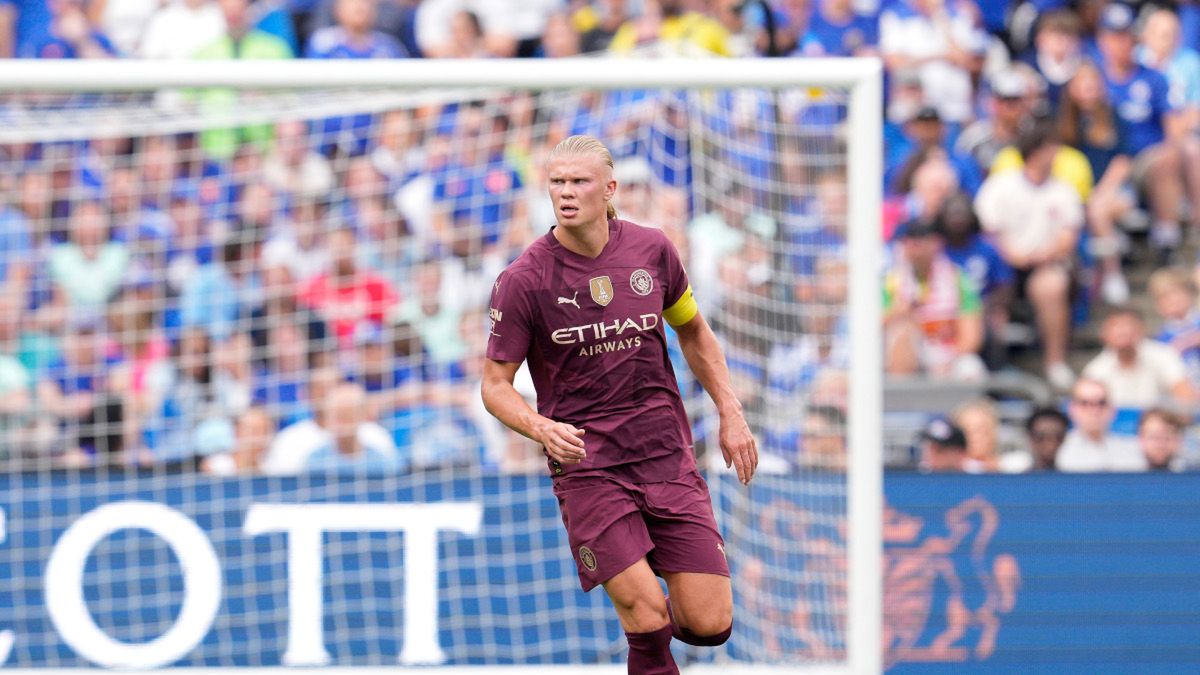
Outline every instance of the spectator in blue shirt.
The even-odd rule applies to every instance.
[[[1047,84],[1046,96],[1051,106],[1056,106],[1060,97],[1060,91],[1073,76],[1083,60],[1083,25],[1079,15],[1069,9],[1056,9],[1042,15],[1037,23],[1033,47],[1022,59],[1039,73]]]
[[[371,436],[361,433],[360,428],[370,422],[366,402],[366,394],[360,384],[344,383],[333,387],[324,401],[317,402],[322,408],[320,441],[306,459],[304,468],[308,471],[328,471],[342,473],[394,474],[404,468],[396,447],[386,434]]]
[[[1101,65],[1120,134],[1133,156],[1133,178],[1147,191],[1154,220],[1151,238],[1163,258],[1168,259],[1181,242],[1182,231],[1179,221],[1179,207],[1184,195],[1184,161],[1178,140],[1183,131],[1177,111],[1177,102],[1171,100],[1167,80],[1159,73],[1139,64],[1135,59],[1134,18],[1132,9],[1125,4],[1113,3],[1105,7],[1101,16],[1097,43],[1103,60]]]
[[[807,32],[802,38],[797,50],[798,54],[808,56],[846,57],[851,56],[870,56],[876,54],[878,42],[878,22],[874,19],[857,14],[852,0],[822,0],[810,18]]]
[[[80,0],[47,0],[52,16],[46,32],[21,46],[18,51],[18,55],[23,58],[63,58],[68,59],[85,58],[90,59],[120,56],[111,41],[96,27],[91,24],[83,4]]]
[[[337,24],[317,30],[308,41],[305,53],[306,58],[337,59],[401,58],[409,56],[408,51],[397,39],[374,29],[377,13],[377,0],[337,0],[333,11]]]
[[[908,193],[912,174],[932,148],[944,151],[954,170],[960,186],[974,196],[982,182],[982,175],[971,157],[957,151],[953,147],[953,140],[948,138],[947,130],[936,108],[924,105],[905,122],[902,133],[886,151],[885,172],[885,194],[894,195]]]

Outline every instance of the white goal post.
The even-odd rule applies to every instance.
[[[845,137],[848,195],[848,310],[849,362],[847,433],[848,589],[845,646],[848,662],[834,672],[873,673],[882,671],[882,409],[881,305],[880,296],[882,177],[882,65],[877,59],[578,59],[555,60],[247,61],[230,62],[52,61],[0,61],[0,93],[142,91],[219,87],[262,90],[363,87],[381,87],[412,91],[453,88],[516,88],[524,90],[692,89],[757,88],[768,90],[803,90],[826,87],[847,92],[848,121]],[[747,666],[754,672],[828,672],[826,666]],[[443,672],[476,672],[470,666]],[[735,663],[721,672],[739,672]]]

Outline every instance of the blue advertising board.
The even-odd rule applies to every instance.
[[[185,474],[145,476],[50,473],[0,475],[0,664],[8,666],[216,666],[620,662],[622,634],[602,593],[581,594],[547,478],[532,476],[456,478],[451,474],[388,478],[214,479]],[[1200,672],[1200,475],[1098,475],[936,476],[897,473],[886,476],[884,653],[889,672]],[[836,493],[826,504],[812,494],[813,478],[773,477],[744,493],[732,482],[719,484],[718,500],[745,500],[718,509],[726,514],[749,510],[755,517],[739,521],[756,532],[727,532],[741,618],[727,652],[736,659],[758,654],[762,644],[816,658],[839,650],[836,618],[820,614],[844,601],[844,591],[821,579],[822,566],[843,558]],[[774,584],[768,603],[748,590],[749,559],[793,573],[788,584]],[[755,622],[767,605],[784,621]],[[783,545],[787,536],[808,538],[801,546]]]

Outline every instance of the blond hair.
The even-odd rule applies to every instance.
[[[1149,277],[1148,289],[1154,298],[1171,289],[1177,289],[1182,290],[1190,296],[1195,297],[1197,293],[1193,280],[1185,269],[1178,267],[1168,267],[1157,270]]]
[[[551,150],[548,159],[552,160],[559,157],[570,156],[595,156],[604,162],[611,171],[615,166],[610,152],[602,142],[590,135],[572,135],[561,141]],[[607,218],[614,219],[618,216],[616,210],[610,199],[607,205]]]

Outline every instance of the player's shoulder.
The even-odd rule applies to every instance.
[[[512,262],[499,275],[499,279],[522,284],[531,287],[538,283],[547,268],[552,262],[553,254],[544,237],[540,237],[532,243]]]
[[[642,244],[662,247],[670,244],[665,232],[659,228],[641,225],[628,220],[616,219],[615,224],[619,230],[622,244],[626,246],[633,244]]]

